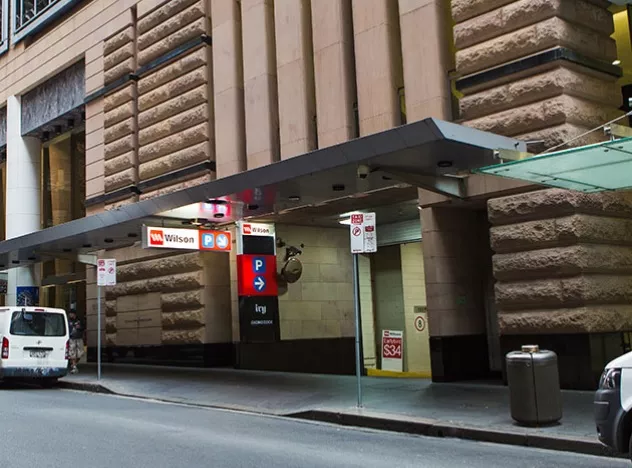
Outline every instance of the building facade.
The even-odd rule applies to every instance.
[[[534,153],[562,144],[581,145],[608,138],[602,133],[588,131],[630,110],[632,57],[628,6],[599,0],[53,0],[42,1],[8,0],[0,1],[0,139],[3,209],[0,233],[7,239],[246,171],[432,116],[526,141]],[[605,362],[628,349],[632,327],[632,197],[626,193],[591,195],[536,186],[489,176],[466,175],[467,198],[455,199],[410,186],[386,193],[372,209],[378,213],[379,254],[360,258],[360,275],[365,367],[380,369],[380,333],[387,329],[405,332],[404,371],[430,375],[437,381],[483,378],[502,373],[504,353],[530,341],[555,350],[560,356],[562,384],[569,388],[592,388]],[[235,255],[146,250],[132,237],[127,247],[100,253],[119,261],[118,284],[105,292],[103,343],[119,359],[316,372],[353,373],[353,297],[348,229],[343,210],[277,220],[278,255],[281,260],[287,246],[302,245],[303,277],[280,293],[281,340],[276,343],[240,344]],[[89,348],[96,344],[96,291],[94,270],[62,257],[30,267],[9,270],[5,302],[13,303],[37,289],[40,305],[77,307],[87,320]]]

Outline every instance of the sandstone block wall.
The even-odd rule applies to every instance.
[[[144,182],[175,171],[214,159],[213,120],[212,54],[210,46],[202,45],[160,68],[155,69],[141,76],[138,83],[138,100],[139,180]],[[138,20],[138,54],[139,66],[143,66],[194,39],[210,33],[210,15],[206,1],[175,0],[166,3]],[[203,169],[198,172],[160,184],[154,184],[149,194],[143,194],[143,198],[155,196],[162,187],[194,180],[198,183],[210,180],[208,169]]]
[[[461,86],[460,90],[464,95],[460,101],[460,119],[467,125],[529,141],[543,141],[529,149],[537,151],[562,143],[621,114],[621,93],[616,84],[617,77],[596,67],[559,60],[480,82],[475,85]],[[563,47],[608,67],[617,56],[615,41],[610,37],[614,30],[613,19],[606,2],[583,0],[528,0],[471,2],[462,0],[452,0],[456,54],[456,70],[460,78],[478,76],[493,68],[559,47]],[[589,144],[603,139],[603,135],[596,131],[574,144]]]
[[[630,304],[632,280],[632,194],[616,194],[590,195],[556,189],[550,189],[534,193],[490,200],[489,205],[489,217],[492,224],[491,241],[495,254],[493,258],[501,334],[610,332],[628,330],[632,327],[632,308]]]
[[[137,161],[138,145],[137,133],[136,86],[134,80],[127,83],[111,91],[104,96],[104,129],[103,133],[104,147],[104,193],[111,193],[135,185],[138,181]],[[130,24],[104,41],[103,47],[104,65],[104,85],[109,85],[134,72],[136,68],[135,25]],[[129,203],[139,200],[133,193],[128,194],[111,201],[106,205],[106,209],[111,209],[122,203]]]
[[[225,274],[228,264],[228,255],[195,252],[188,253],[144,251],[135,246],[104,253],[104,256],[116,258],[118,263],[117,286],[107,288],[102,301],[104,337],[109,345],[120,346],[220,343],[231,342],[230,297],[230,283]],[[93,284],[88,300],[88,319],[89,341],[92,346],[96,337],[96,289]]]

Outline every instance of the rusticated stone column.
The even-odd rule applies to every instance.
[[[492,224],[491,239],[496,286],[495,290],[503,351],[507,351],[527,342],[534,342],[559,353],[562,385],[574,388],[592,388],[606,362],[622,353],[620,332],[632,330],[632,193],[590,195],[558,189],[548,189],[529,194],[524,194],[490,200],[488,204],[489,218]]]
[[[614,30],[612,15],[607,9],[609,3],[598,0],[550,0],[486,1],[452,0],[452,14],[455,21],[454,36],[456,49],[457,87],[464,95],[460,102],[460,118],[467,125],[488,131],[527,140],[544,140],[539,148],[547,148],[564,142],[621,114],[618,108],[621,104],[621,95],[615,84],[621,70],[611,65],[616,56],[616,44],[610,36]],[[604,138],[601,134],[595,133],[575,144],[589,143]]]

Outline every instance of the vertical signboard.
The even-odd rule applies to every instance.
[[[360,213],[351,215],[350,235],[351,254],[371,253],[375,253],[377,250],[376,223],[375,213]]]
[[[382,370],[401,372],[403,371],[403,331],[383,330],[382,333],[381,360]]]
[[[274,342],[280,340],[280,335],[276,254],[276,241],[274,225],[257,223],[239,222],[237,226],[237,265],[240,327],[240,337],[242,343],[266,342]]]
[[[97,286],[112,286],[116,285],[116,259],[98,259],[97,262]]]

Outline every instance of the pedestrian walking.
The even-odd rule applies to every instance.
[[[77,365],[83,354],[84,350],[84,342],[83,338],[84,334],[84,329],[81,320],[78,318],[75,310],[70,310],[68,317],[68,322],[70,339],[69,346],[70,373],[74,374],[78,372]]]

